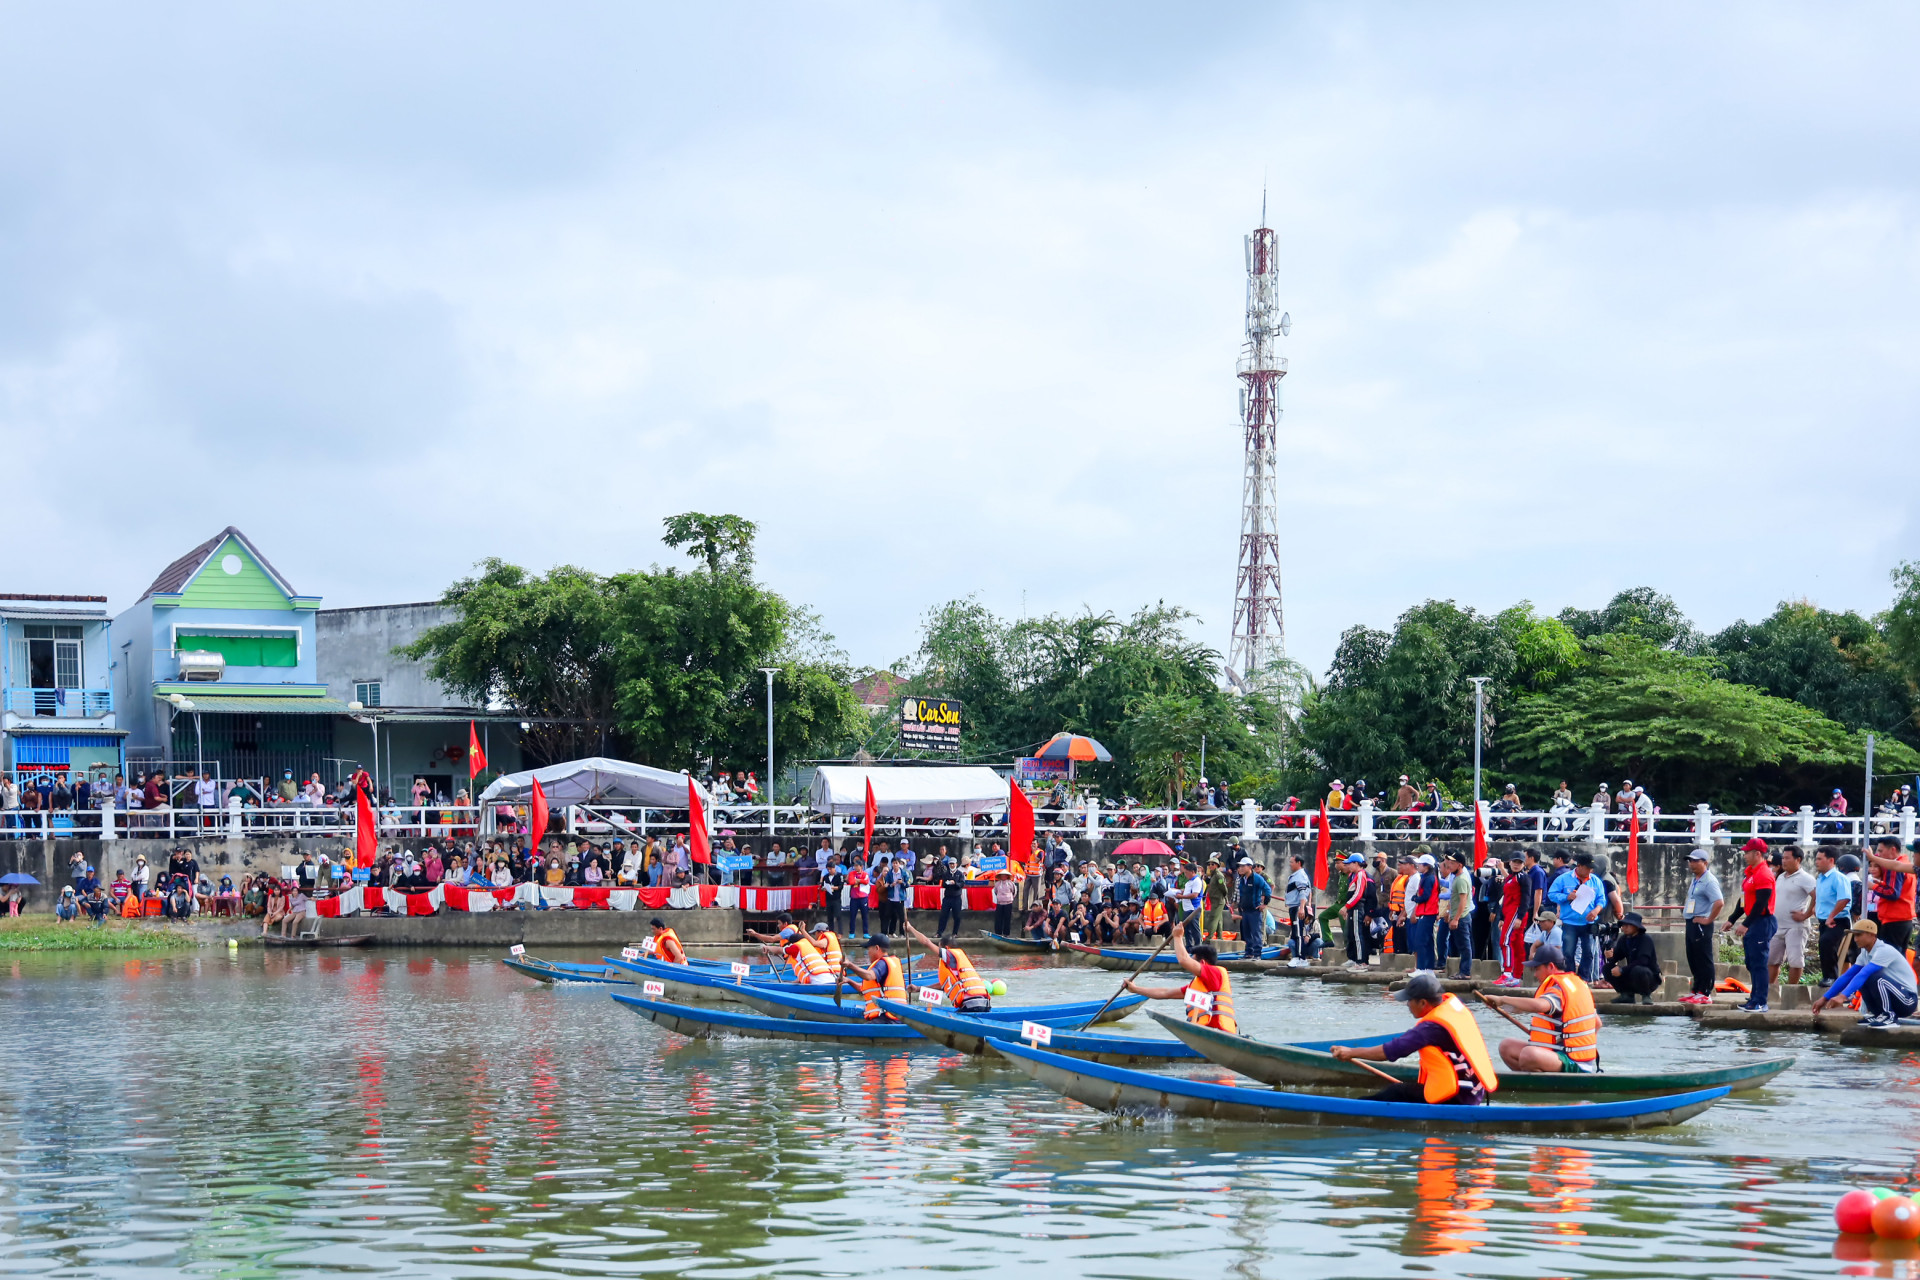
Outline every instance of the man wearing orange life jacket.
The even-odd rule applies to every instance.
[[[1497,1071],[1473,1016],[1456,996],[1446,993],[1436,975],[1416,971],[1393,997],[1405,1003],[1416,1021],[1413,1028],[1377,1046],[1358,1048],[1337,1044],[1330,1052],[1343,1061],[1392,1061],[1417,1052],[1418,1074],[1415,1081],[1397,1084],[1372,1096],[1377,1101],[1450,1105],[1481,1105],[1500,1087]]]
[[[1141,913],[1141,922],[1143,928],[1149,936],[1163,936],[1167,930],[1168,912],[1160,892],[1156,889],[1143,905]]]
[[[831,973],[837,979],[843,975],[844,959],[841,943],[836,933],[832,931],[823,920],[812,925],[812,940],[827,962]]]
[[[1500,1055],[1509,1070],[1548,1073],[1593,1073],[1599,1069],[1598,1035],[1600,1022],[1589,987],[1577,975],[1561,970],[1565,960],[1559,949],[1542,944],[1534,952],[1524,967],[1540,983],[1534,996],[1483,995],[1491,1006],[1532,1015],[1528,1039],[1513,1037],[1500,1042]]]
[[[838,980],[831,970],[825,957],[793,924],[790,914],[783,913],[779,918],[782,927],[777,935],[769,936],[750,929],[746,930],[747,936],[763,943],[780,946],[791,968],[793,981],[800,984],[832,986],[837,985]]]
[[[939,983],[955,1010],[967,1013],[982,1013],[990,1011],[991,1003],[988,985],[978,974],[966,953],[961,949],[942,946],[928,938],[909,922],[905,926],[907,933],[936,955]]]
[[[686,964],[687,958],[676,932],[667,926],[662,919],[656,917],[651,920],[653,949],[653,958],[667,963]]]
[[[1125,989],[1152,999],[1183,999],[1187,1004],[1187,1021],[1231,1033],[1238,1033],[1230,977],[1217,963],[1217,953],[1211,945],[1201,944],[1190,951],[1186,948],[1183,930],[1175,930],[1172,936],[1174,954],[1182,969],[1192,976],[1192,980],[1183,987],[1150,988],[1139,986],[1130,977],[1122,984]]]
[[[871,1021],[896,1021],[877,1006],[877,998],[906,1003],[907,995],[905,973],[900,963],[889,955],[889,945],[885,937],[872,934],[865,940],[869,964],[864,967],[847,960],[845,967],[847,972],[861,978],[860,991],[866,1002],[865,1019]]]

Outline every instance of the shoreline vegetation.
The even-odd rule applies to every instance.
[[[87,921],[60,923],[50,915],[36,915],[0,919],[0,953],[21,952],[159,952],[192,949],[201,945],[201,939],[166,926],[111,920],[98,927]]]

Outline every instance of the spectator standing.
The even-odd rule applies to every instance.
[[[1830,848],[1822,847],[1815,854],[1814,920],[1818,929],[1818,950],[1823,982],[1830,985],[1838,979],[1840,946],[1851,932],[1852,886],[1845,874],[1838,869],[1835,855]]]
[[[948,937],[948,923],[951,919],[951,936],[957,938],[960,933],[966,886],[965,874],[951,857],[946,857],[937,868],[938,883],[941,891],[941,905],[936,928],[936,936]]]
[[[1012,923],[1015,903],[1018,892],[1012,873],[1003,869],[994,873],[992,890],[995,913],[994,922],[994,932],[1003,937],[1012,937]]]
[[[1395,802],[1395,810],[1403,813],[1412,811],[1418,802],[1418,791],[1410,782],[1409,775],[1401,775],[1399,779]]]
[[[1915,912],[1915,878],[1912,860],[1902,851],[1899,839],[1891,834],[1877,837],[1867,850],[1867,859],[1872,871],[1871,892],[1873,896],[1873,909],[1868,913],[1877,919],[1877,941],[1904,953],[1910,942]]]
[[[1263,928],[1266,908],[1272,897],[1271,885],[1256,868],[1252,858],[1242,856],[1237,863],[1234,890],[1235,904],[1240,920],[1244,959],[1260,959],[1264,952]]]
[[[1429,852],[1419,852],[1415,859],[1416,875],[1409,885],[1408,896],[1410,916],[1409,939],[1416,969],[1431,970],[1436,967],[1436,933],[1440,916],[1439,876],[1435,859]],[[1416,847],[1424,850],[1424,845]]]
[[[1371,919],[1377,895],[1372,878],[1366,868],[1364,857],[1357,853],[1349,853],[1345,860],[1348,870],[1341,916],[1349,967],[1366,968],[1369,962],[1371,937]]]
[[[1604,885],[1593,873],[1594,859],[1590,853],[1582,852],[1575,857],[1573,869],[1558,876],[1548,889],[1548,898],[1559,907],[1560,924],[1567,943],[1567,957],[1571,971],[1590,984],[1598,980],[1598,954],[1595,946],[1594,929],[1601,912],[1607,904]]]
[[[1303,966],[1307,961],[1309,951],[1307,922],[1310,917],[1310,907],[1312,900],[1312,882],[1306,871],[1303,855],[1293,854],[1291,860],[1291,868],[1284,885],[1283,902],[1287,910],[1290,926],[1290,948],[1292,961]]]
[[[1730,920],[1745,919],[1735,927],[1736,936],[1742,938],[1751,991],[1749,999],[1738,1007],[1747,1011],[1765,1011],[1769,1008],[1768,959],[1774,932],[1774,906],[1776,879],[1767,859],[1768,846],[1762,838],[1752,837],[1743,846],[1746,867],[1742,882],[1742,901]]]
[[[1790,847],[1782,851],[1780,872],[1776,880],[1774,913],[1775,931],[1769,950],[1769,984],[1778,983],[1784,966],[1789,984],[1799,984],[1805,968],[1807,938],[1815,912],[1816,878],[1803,867],[1799,849]]]
[[[1442,866],[1448,880],[1446,907],[1447,956],[1459,959],[1459,977],[1470,978],[1473,955],[1470,914],[1473,908],[1474,890],[1472,878],[1466,871],[1463,859],[1458,855],[1449,855]],[[1444,969],[1445,957],[1440,959],[1440,967]]]

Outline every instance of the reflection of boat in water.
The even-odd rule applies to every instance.
[[[269,934],[263,936],[262,941],[266,947],[307,948],[363,947],[372,944],[375,934],[350,935],[307,935],[288,937]]]
[[[1288,1044],[1267,1042],[1191,1023],[1150,1010],[1147,1014],[1212,1062],[1274,1087],[1344,1087],[1377,1091],[1379,1078],[1362,1066],[1334,1058],[1329,1051],[1336,1043],[1358,1047],[1383,1042],[1346,1039]],[[1729,1066],[1674,1072],[1604,1073],[1597,1074],[1500,1072],[1500,1093],[1543,1093],[1583,1096],[1633,1094],[1672,1094],[1719,1087],[1741,1090],[1761,1087],[1792,1065],[1792,1057],[1778,1057]],[[1416,1080],[1417,1070],[1408,1064],[1370,1063],[1374,1067],[1404,1081]]]
[[[1600,1103],[1458,1106],[1389,1102],[1210,1083],[1086,1062],[1011,1042],[995,1041],[989,1046],[1046,1086],[1096,1109],[1124,1114],[1159,1114],[1288,1125],[1359,1126],[1409,1130],[1520,1132],[1570,1132],[1641,1129],[1676,1124],[1706,1109],[1730,1092],[1724,1087],[1674,1095]]]

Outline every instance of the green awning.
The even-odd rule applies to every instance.
[[[177,648],[182,651],[206,651],[221,654],[228,666],[261,667],[293,667],[298,665],[298,642],[296,636],[287,634],[253,636],[229,634],[205,634],[182,632],[176,637]]]

